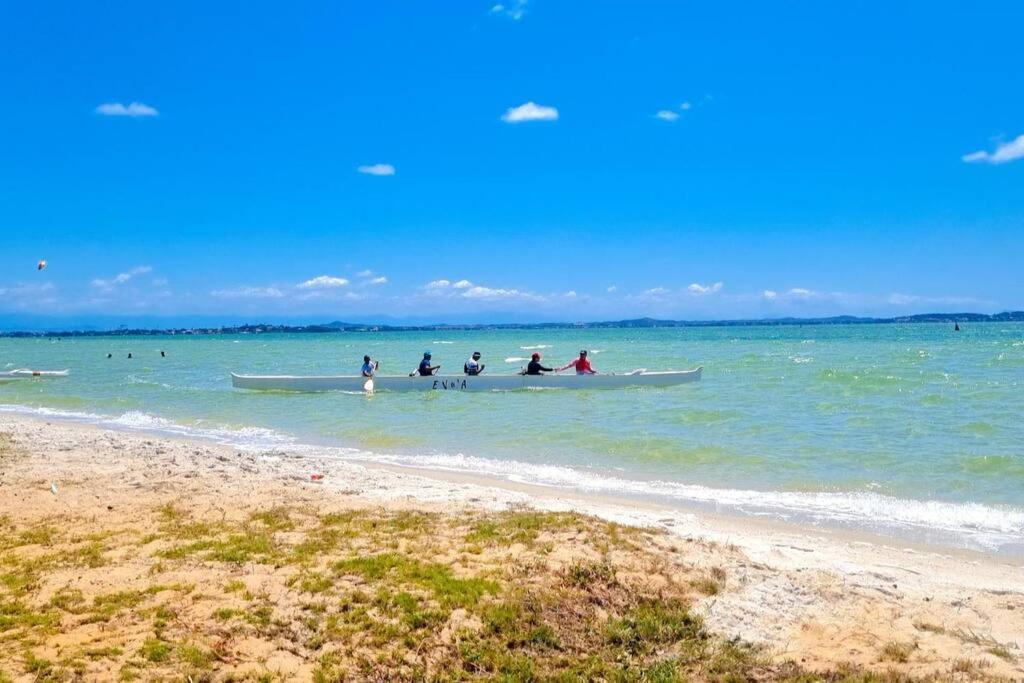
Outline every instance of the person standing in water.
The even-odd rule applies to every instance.
[[[588,358],[588,352],[585,350],[581,350],[578,358],[557,369],[556,372],[560,372],[574,366],[577,375],[589,375],[598,374],[596,370],[593,369]]]
[[[377,369],[379,368],[379,361],[372,361],[370,356],[364,354],[364,362],[361,369],[361,373],[364,378],[373,378]]]

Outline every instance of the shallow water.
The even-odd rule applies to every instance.
[[[122,426],[196,434],[256,447],[310,444],[343,447],[342,456],[487,474],[549,485],[631,495],[823,524],[834,524],[991,550],[1022,547],[1024,522],[1024,324],[971,324],[955,334],[949,325],[769,326],[626,330],[513,330],[456,332],[24,339],[0,338],[0,367],[71,368],[68,379],[0,384],[0,402],[12,410],[49,411]],[[356,374],[364,352],[380,359],[382,374],[410,372],[426,347],[447,370],[457,371],[473,350],[482,351],[489,373],[515,372],[535,348],[551,363],[564,363],[588,347],[598,370],[705,368],[703,382],[667,389],[446,394],[286,394],[232,390],[228,371],[260,373]]]

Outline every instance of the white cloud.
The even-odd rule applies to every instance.
[[[444,279],[438,279],[440,280],[435,280],[428,283],[424,286],[424,289],[429,290],[441,290],[449,288],[452,284],[450,280]]]
[[[211,292],[212,296],[219,298],[281,298],[285,295],[279,288],[271,286],[269,287],[241,287],[230,289],[215,290]]]
[[[372,270],[367,269],[357,273],[357,277],[366,278],[373,277],[374,273]]]
[[[670,110],[659,110],[654,116],[661,120],[672,122],[677,120],[680,118],[679,114]]]
[[[378,276],[368,280],[367,284],[372,285],[382,285],[387,284],[388,280],[386,276]]]
[[[642,295],[653,296],[661,296],[669,294],[671,292],[667,288],[658,286],[644,291]]]
[[[790,296],[797,297],[806,298],[811,297],[816,295],[816,292],[805,288],[792,288],[785,293]]]
[[[547,299],[539,295],[512,288],[493,288],[474,284],[468,280],[464,279],[453,282],[447,279],[439,279],[427,283],[423,288],[429,296],[458,297],[476,300],[512,300],[516,299],[523,300],[542,301]]]
[[[95,111],[100,115],[109,116],[146,117],[157,116],[159,113],[155,108],[145,104],[137,102],[132,102],[127,105],[120,103],[105,103],[98,106]]]
[[[619,288],[615,285],[611,285],[606,288],[606,292],[609,293],[615,293],[618,289]]]
[[[564,295],[565,297],[570,298],[576,298],[578,295],[576,291],[574,290],[568,290]]]
[[[502,115],[501,120],[510,123],[517,123],[531,121],[554,121],[558,119],[559,115],[558,111],[555,107],[543,106],[530,101],[523,104],[517,107],[511,107]]]
[[[525,14],[525,9],[527,4],[527,0],[511,0],[508,5],[501,3],[496,4],[490,9],[491,14],[504,16],[518,22]]]
[[[699,295],[705,295],[719,292],[723,286],[723,282],[717,282],[707,285],[703,285],[699,283],[693,283],[689,285],[687,289],[691,293]]]
[[[997,165],[1024,158],[1024,133],[1010,142],[1004,143],[998,143],[994,151],[990,152],[982,150],[963,155],[962,160],[968,163],[985,163]]]
[[[394,176],[396,172],[395,168],[392,164],[378,163],[378,164],[358,166],[357,170],[359,173],[377,176]]]
[[[301,289],[322,289],[342,287],[349,285],[349,280],[339,277],[325,275],[321,275],[306,281],[297,286]]]
[[[110,289],[117,285],[123,284],[128,282],[137,276],[149,273],[153,270],[151,266],[138,266],[128,271],[120,273],[108,280],[97,278],[92,280],[91,284],[94,288],[101,289]]]
[[[764,298],[770,300],[776,299],[778,297],[778,293],[773,290],[764,290],[763,295]]]
[[[681,110],[686,111],[690,110],[693,106],[691,102],[687,101],[680,104],[679,107]]]
[[[493,288],[481,286],[473,286],[464,290],[460,296],[468,299],[489,300],[514,300],[516,299],[541,301],[544,297],[515,289]]]

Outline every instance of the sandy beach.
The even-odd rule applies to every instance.
[[[221,445],[3,414],[0,424],[0,681],[89,679],[344,680],[507,678],[712,679],[786,680],[813,673],[831,680],[873,674],[883,679],[1014,680],[1024,679],[1024,569],[1016,560],[887,543],[880,539],[666,509],[448,474],[411,471],[273,451],[245,452]]]

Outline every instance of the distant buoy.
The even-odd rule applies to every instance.
[[[40,271],[44,270],[47,266],[47,261],[45,260],[40,260],[37,266],[37,270]]]

